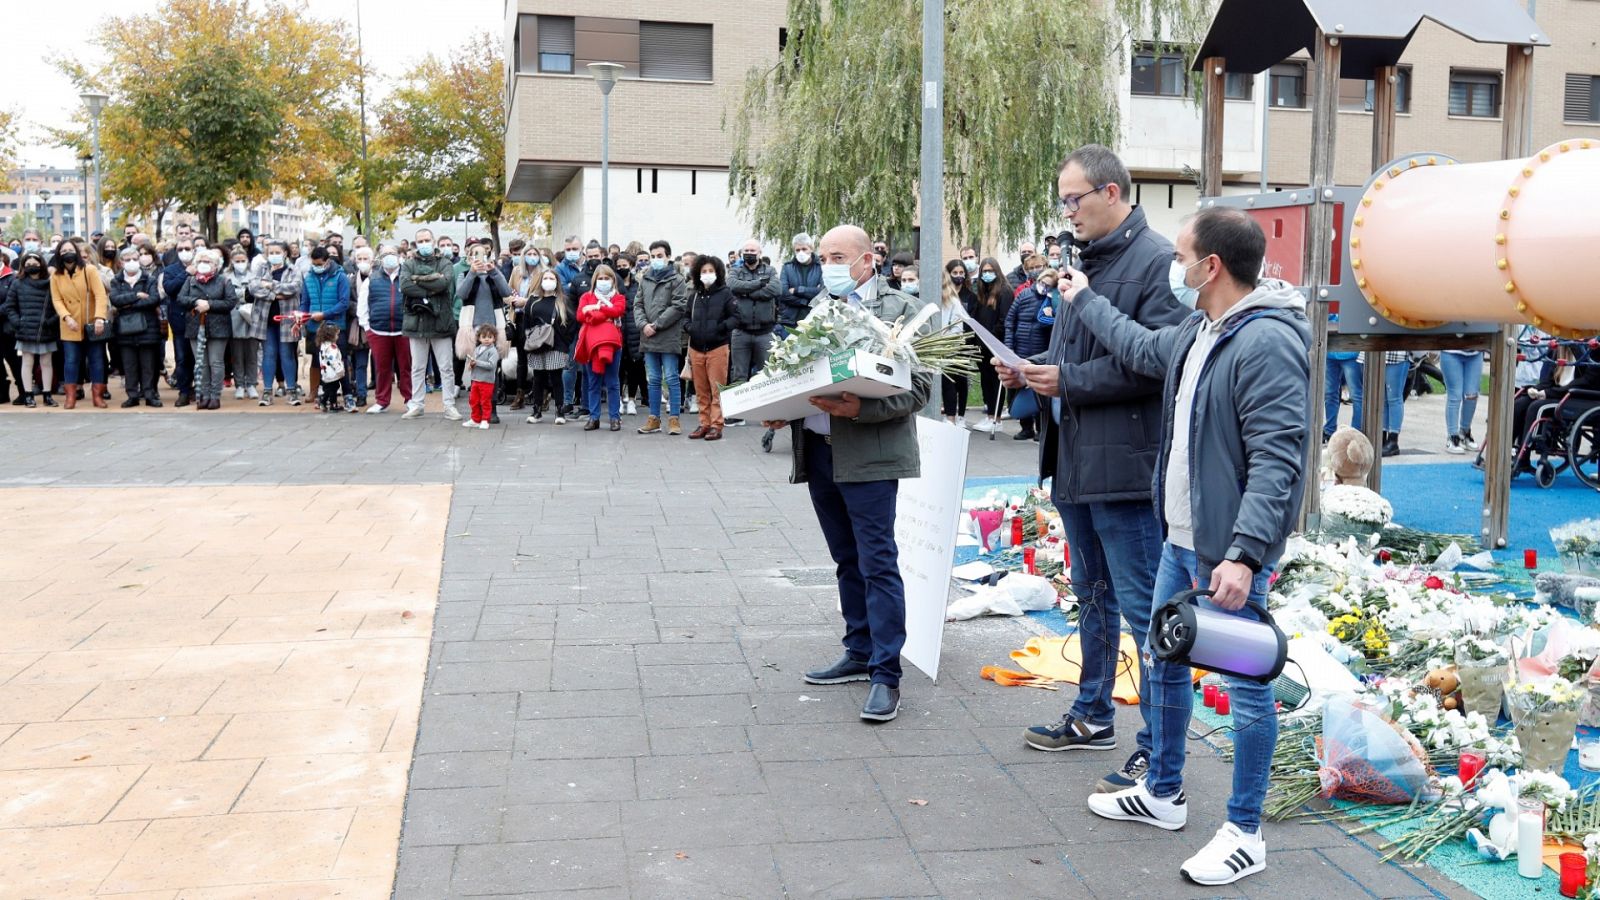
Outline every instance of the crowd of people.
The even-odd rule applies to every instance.
[[[157,242],[129,222],[120,241],[98,233],[86,239],[26,231],[0,247],[0,401],[20,406],[107,406],[116,377],[125,387],[121,407],[163,406],[221,409],[230,389],[234,403],[309,405],[321,412],[382,413],[402,407],[405,419],[423,416],[427,394],[438,392],[446,418],[462,419],[458,396],[464,388],[488,396],[486,423],[498,424],[502,407],[526,416],[527,423],[583,421],[585,429],[621,431],[621,416],[646,414],[638,433],[683,435],[683,416],[698,417],[689,438],[719,440],[725,428],[745,423],[722,416],[719,391],[761,371],[773,343],[804,317],[823,286],[814,238],[793,235],[786,259],[774,264],[754,238],[724,255],[674,251],[668,240],[608,246],[570,236],[559,250],[513,239],[503,251],[484,238],[458,242],[425,229],[371,245],[362,235],[290,242],[241,230],[223,241],[211,243],[181,220],[170,240]],[[946,325],[956,320],[956,306],[1026,356],[1047,346],[1059,298],[1055,280],[1072,243],[1050,235],[1041,251],[1024,242],[1014,269],[967,246],[944,266],[938,298]],[[918,260],[881,240],[873,242],[871,265],[895,290],[920,295]],[[998,431],[1014,400],[987,368],[980,379],[981,417],[969,426],[984,433]],[[967,426],[969,386],[965,378],[945,378],[937,394],[945,420]],[[495,368],[483,369],[474,335],[485,324],[496,329]],[[1019,440],[1038,439],[1034,412],[1020,418]],[[339,350],[338,366],[323,360],[327,343]]]

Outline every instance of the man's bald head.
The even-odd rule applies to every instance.
[[[818,254],[823,265],[846,265],[850,267],[850,275],[858,287],[876,274],[872,251],[873,247],[870,236],[861,228],[851,225],[840,225],[828,231],[818,243]]]

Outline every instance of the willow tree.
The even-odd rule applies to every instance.
[[[945,125],[945,218],[951,233],[975,239],[995,236],[1009,243],[1030,235],[1053,216],[1055,168],[1070,149],[1091,141],[1115,145],[1119,126],[1117,88],[1130,39],[1157,36],[1174,43],[1195,42],[1209,17],[1208,0],[946,0]],[[916,0],[788,0],[788,43],[776,64],[752,70],[731,120],[733,143],[730,188],[763,236],[782,239],[797,230],[819,231],[839,222],[854,222],[877,234],[908,233],[917,223],[921,88],[921,4]]]

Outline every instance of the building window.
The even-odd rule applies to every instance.
[[[1600,124],[1600,75],[1567,74],[1563,114],[1564,121]]]
[[[1339,110],[1346,112],[1374,112],[1375,84],[1372,79],[1347,79],[1341,78],[1339,88]],[[1411,66],[1397,67],[1397,78],[1395,88],[1395,108],[1397,113],[1405,114],[1410,112],[1411,87]]]
[[[575,34],[573,17],[539,15],[535,17],[537,21],[538,71],[543,73],[572,74],[574,70]]]
[[[1306,66],[1300,62],[1286,62],[1273,66],[1269,75],[1269,104],[1274,107],[1305,109],[1307,105],[1306,87],[1307,77]]]
[[[1254,75],[1230,72],[1225,74],[1224,98],[1232,100],[1251,100],[1253,96]]]
[[[1452,69],[1450,73],[1448,104],[1448,114],[1452,116],[1494,118],[1499,117],[1501,100],[1501,75],[1495,72],[1458,70]]]
[[[712,25],[658,22],[639,22],[639,44],[640,78],[697,81],[712,81]]]
[[[1135,95],[1181,97],[1187,94],[1188,82],[1184,57],[1180,51],[1173,49],[1162,49],[1153,44],[1137,44],[1134,49],[1131,77],[1131,93]]]

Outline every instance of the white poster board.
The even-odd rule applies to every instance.
[[[918,415],[916,420],[922,477],[899,481],[895,529],[901,575],[905,586],[907,635],[901,657],[936,681],[951,581],[951,570],[962,504],[969,436],[965,429]]]

